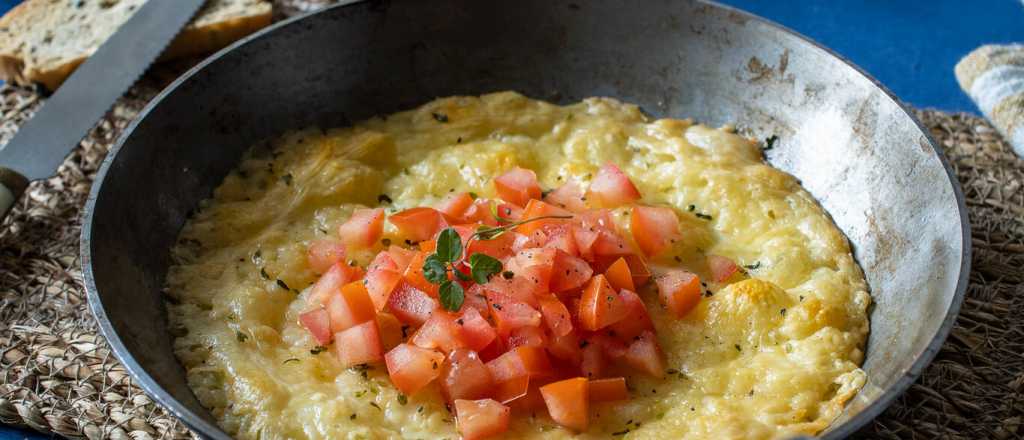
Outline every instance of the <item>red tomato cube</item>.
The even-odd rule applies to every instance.
[[[403,273],[417,253],[417,251],[400,247],[399,246],[391,245],[386,251],[396,265],[395,270],[401,273]]]
[[[479,399],[491,395],[494,387],[490,371],[479,357],[475,351],[464,348],[460,348],[452,351],[447,357],[438,380],[445,399],[450,402],[459,399]]]
[[[631,367],[644,373],[656,378],[664,378],[665,375],[666,363],[664,356],[652,332],[648,331],[644,333],[630,345],[624,357],[625,362]]]
[[[403,278],[402,274],[397,271],[397,266],[388,253],[380,252],[368,267],[367,273],[364,279],[365,285],[371,299],[376,309],[381,310],[386,306],[387,300],[391,293]]]
[[[589,381],[589,396],[591,402],[604,402],[628,400],[629,396],[625,378],[621,377],[598,379]]]
[[[307,303],[312,306],[319,306],[324,305],[333,294],[339,291],[342,286],[363,277],[363,270],[357,266],[350,266],[342,262],[337,262],[324,273],[312,287],[307,298]]]
[[[649,256],[659,255],[670,249],[674,243],[682,238],[679,226],[679,220],[675,212],[670,207],[636,206],[631,210],[630,228],[634,239],[642,251]]]
[[[343,367],[347,367],[359,364],[375,363],[383,360],[383,351],[376,321],[371,320],[339,332],[334,335],[336,355]]]
[[[458,430],[464,440],[478,440],[499,435],[507,431],[510,418],[510,408],[492,399],[483,399],[481,400],[455,400],[455,410]]]
[[[495,384],[492,397],[503,404],[507,405],[526,397],[530,388],[530,380],[529,376],[521,376],[501,382]]]
[[[525,169],[517,167],[495,178],[494,181],[495,188],[500,198],[510,203],[517,205],[521,207],[526,205],[530,199],[540,199],[542,194],[536,175],[532,170]]]
[[[378,313],[376,319],[380,336],[382,347],[385,351],[390,350],[405,340],[405,335],[402,328],[403,324],[393,315],[389,313]]]
[[[522,216],[523,210],[521,207],[510,203],[499,203],[496,207],[496,212],[500,219],[495,219],[498,224],[506,224],[520,220]]]
[[[404,280],[409,284],[419,290],[427,293],[431,296],[437,298],[439,290],[439,285],[432,283],[426,279],[422,269],[429,254],[421,251],[414,256],[403,274]]]
[[[544,201],[551,204],[573,212],[581,212],[587,209],[586,201],[582,187],[574,181],[569,181],[555,189],[544,197]]]
[[[462,332],[466,345],[473,350],[478,352],[482,350],[492,343],[497,338],[497,332],[480,313],[476,308],[464,306],[461,315],[455,322],[462,327]]]
[[[523,326],[515,329],[511,331],[507,339],[507,345],[509,349],[525,346],[544,348],[547,344],[547,339],[544,330],[536,326]]]
[[[381,236],[383,231],[383,224],[385,215],[383,208],[375,208],[371,209],[355,209],[351,216],[346,222],[339,226],[338,232],[343,242],[351,246],[365,248],[370,247],[377,243]]]
[[[501,260],[509,256],[513,253],[513,244],[516,236],[512,233],[504,233],[494,238],[486,240],[478,239],[472,241],[467,248],[466,254],[471,255],[475,253],[481,253],[495,258]]]
[[[491,372],[493,380],[498,383],[525,376],[532,378],[551,376],[553,371],[549,358],[543,348],[528,346],[521,346],[512,349],[497,358],[486,363]]]
[[[636,288],[634,285],[632,275],[630,271],[629,266],[624,257],[621,257],[617,259],[605,270],[604,275],[612,287],[617,291],[624,289],[635,292]]]
[[[571,317],[567,308],[564,304],[553,295],[548,294],[538,297],[538,301],[540,306],[540,310],[544,322],[555,336],[563,336],[572,332],[573,328]]]
[[[474,201],[471,195],[466,192],[449,194],[438,206],[437,210],[441,212],[449,223],[456,223],[461,222],[463,215],[466,211],[472,205]]]
[[[639,255],[633,254],[631,255],[627,255],[623,257],[629,267],[631,275],[633,279],[633,283],[636,288],[644,286],[652,275],[645,260]]]
[[[531,199],[526,204],[522,214],[521,221],[543,217],[554,216],[572,216],[571,212],[536,199]],[[547,219],[537,220],[522,224],[516,227],[516,231],[522,234],[527,235],[540,230],[548,226],[552,226],[566,223],[568,219],[547,218]]]
[[[414,333],[409,342],[419,347],[431,349],[438,349],[443,352],[448,353],[458,348],[463,348],[467,346],[463,333],[463,327],[457,324],[455,318],[449,313],[442,310],[435,310],[420,328]]]
[[[414,207],[391,215],[388,220],[398,228],[400,234],[408,240],[416,242],[427,240],[431,238],[439,231],[448,225],[440,212],[432,208],[424,207]]]
[[[299,314],[299,320],[300,324],[307,329],[319,345],[328,345],[332,340],[333,334],[331,330],[329,314],[326,310],[319,308]]]
[[[671,312],[678,318],[682,318],[698,305],[702,297],[699,277],[692,273],[677,269],[673,269],[655,278],[662,301]]]
[[[579,432],[586,431],[589,423],[589,387],[587,379],[583,377],[577,377],[545,385],[539,388],[550,415],[555,422],[565,427]]]
[[[399,391],[408,396],[413,395],[440,375],[441,367],[446,357],[440,352],[415,346],[407,343],[403,343],[395,347],[385,355],[385,361],[391,381]]]
[[[585,260],[556,249],[554,255],[550,280],[549,284],[551,292],[562,292],[578,288],[586,283],[590,279],[593,274],[593,270]]]
[[[628,310],[626,317],[620,321],[609,326],[609,330],[613,332],[621,340],[630,340],[646,331],[653,331],[654,327],[647,310],[646,306],[640,297],[632,291],[623,289],[619,291],[619,295]]]
[[[389,296],[387,302],[387,308],[400,321],[407,324],[417,325],[422,325],[430,316],[434,311],[440,309],[440,305],[438,301],[423,291],[419,290],[407,283],[401,282]]]
[[[603,275],[594,276],[586,287],[580,300],[579,318],[581,327],[589,331],[594,331],[604,328],[625,318],[628,313],[628,309],[622,300],[609,284]]]
[[[338,293],[332,296],[325,307],[330,316],[331,326],[332,331],[336,333],[365,322],[373,320],[376,314],[376,308],[370,298],[366,288],[362,281],[354,281],[341,287]]]
[[[539,326],[541,322],[541,315],[538,311],[526,304],[515,300],[508,296],[498,292],[488,290],[486,294],[491,307],[491,316],[495,323],[499,334],[507,337],[513,329],[525,326]]]
[[[604,376],[607,368],[607,360],[603,349],[600,344],[590,342],[589,340],[584,340],[581,344],[581,360],[580,369],[583,376],[593,379],[599,378]]]
[[[714,281],[721,283],[729,279],[738,272],[738,266],[732,259],[717,255],[707,255],[707,261]]]
[[[342,243],[334,240],[325,239],[313,241],[309,246],[307,250],[307,261],[311,269],[316,273],[321,274],[330,269],[330,267],[336,263],[344,260],[346,254],[345,247]]]
[[[580,342],[574,331],[561,336],[552,335],[547,349],[551,356],[568,362],[573,365],[578,365],[582,363],[582,352],[580,346]]]
[[[600,206],[611,208],[630,203],[641,198],[640,192],[625,173],[617,166],[609,162],[602,166],[591,181],[587,194],[587,199]]]

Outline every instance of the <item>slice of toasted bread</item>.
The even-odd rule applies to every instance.
[[[24,85],[39,83],[53,91],[123,23],[147,0],[27,0],[0,18],[0,79]],[[265,0],[209,0],[189,25],[181,32],[164,53],[161,60],[210,52],[218,49],[269,24],[271,20],[271,4]]]

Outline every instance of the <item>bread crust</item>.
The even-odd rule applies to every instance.
[[[36,63],[29,58],[27,48],[32,44],[14,29],[27,29],[40,26],[31,22],[51,6],[49,0],[26,0],[0,18],[0,79],[20,85],[40,84],[50,91],[56,90],[84,60],[95,51],[96,47],[65,54],[56,62]],[[270,24],[272,16],[271,3],[263,1],[243,15],[211,21],[199,16],[176,37],[160,57],[162,61],[208,53],[219,49]],[[206,21],[201,25],[194,24]]]

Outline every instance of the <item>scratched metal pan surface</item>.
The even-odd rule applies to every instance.
[[[761,139],[776,134],[780,140],[767,156],[772,164],[798,177],[847,235],[866,274],[874,300],[865,365],[868,382],[822,438],[844,438],[876,416],[916,379],[946,338],[966,290],[970,245],[962,196],[950,168],[922,127],[890,92],[855,67],[824,48],[773,23],[725,6],[695,1],[661,0],[523,0],[507,2],[397,0],[334,6],[314,14],[282,22],[220,52],[186,74],[156,98],[129,129],[103,165],[87,207],[82,240],[84,270],[91,308],[104,334],[140,385],[202,436],[227,439],[187,387],[184,372],[173,355],[161,295],[171,247],[188,215],[238,162],[243,151],[252,144],[290,130],[315,125],[328,127],[412,107],[439,96],[509,90],[564,103],[592,96],[610,96],[638,104],[655,116],[691,117],[711,125],[737,122],[742,130]]]

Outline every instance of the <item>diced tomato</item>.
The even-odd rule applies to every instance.
[[[465,290],[464,300],[463,305],[460,311],[464,312],[469,307],[475,308],[486,320],[490,315],[490,306],[486,298],[484,285],[473,284]]]
[[[613,377],[615,378],[598,379],[589,381],[589,397],[591,402],[606,402],[613,401],[628,400],[629,395],[625,379],[624,377]]]
[[[518,252],[527,249],[542,247],[547,241],[547,235],[542,231],[539,230],[527,235],[522,234],[515,232],[510,233],[515,237],[512,246],[513,252]]]
[[[575,256],[579,256],[579,250],[572,232],[572,224],[559,224],[545,227],[543,231],[547,240],[543,243],[543,247],[560,250],[570,255]]]
[[[605,270],[604,275],[612,287],[617,291],[624,289],[631,291],[636,291],[628,264],[624,258],[620,257],[610,266]]]
[[[617,227],[611,209],[592,209],[578,214],[577,218],[582,225],[600,230],[605,230],[616,231]]]
[[[588,263],[582,259],[569,254],[560,250],[555,250],[553,261],[553,265],[550,282],[549,281],[550,290],[554,292],[561,292],[571,290],[584,285],[593,275],[593,271]]]
[[[397,227],[401,235],[410,240],[417,242],[430,239],[440,230],[444,228],[446,224],[440,212],[432,208],[424,207],[414,207],[391,215],[388,219],[391,223]]]
[[[499,383],[525,376],[532,378],[545,377],[552,374],[552,367],[548,356],[543,348],[528,346],[521,346],[509,350],[497,358],[485,363],[491,372],[493,380]]]
[[[463,215],[466,211],[473,203],[473,199],[470,194],[466,192],[454,193],[446,197],[439,205],[437,209],[445,216],[449,223],[456,223],[461,222]]]
[[[624,358],[625,362],[631,367],[656,378],[663,378],[665,375],[666,363],[662,352],[652,332],[646,331],[629,346]]]
[[[464,440],[477,440],[495,436],[507,431],[510,418],[510,408],[491,399],[473,400],[455,400],[455,408],[458,430]]]
[[[393,245],[390,245],[387,251],[388,254],[396,265],[396,270],[403,273],[417,253],[415,250],[408,249]]]
[[[438,296],[439,286],[427,280],[423,272],[423,268],[425,261],[429,254],[421,251],[414,256],[403,274],[404,280],[417,289],[426,293],[435,298]]]
[[[503,340],[499,338],[495,338],[492,342],[483,349],[478,352],[481,359],[485,362],[489,362],[501,356],[507,351]]]
[[[461,325],[456,324],[456,318],[451,314],[442,310],[435,310],[427,320],[414,334],[408,342],[423,348],[438,349],[443,352],[448,353],[458,348],[463,348],[467,346],[463,333]]]
[[[518,221],[522,218],[523,209],[516,205],[509,203],[499,203],[496,208],[496,212],[501,219],[498,223],[508,223]]]
[[[641,198],[640,192],[625,173],[617,166],[609,162],[600,168],[594,177],[587,192],[587,199],[601,206],[611,208],[630,203]]]
[[[477,239],[470,242],[467,248],[467,255],[471,255],[475,253],[485,254],[500,260],[505,258],[513,253],[513,244],[515,239],[515,235],[511,233],[505,233],[488,240]]]
[[[592,246],[591,250],[595,256],[622,256],[634,253],[634,250],[624,238],[618,234],[609,230],[601,230],[598,235]]]
[[[572,216],[571,212],[536,199],[530,199],[526,205],[522,214],[521,221],[542,217],[551,216]],[[547,219],[537,220],[522,224],[516,227],[517,232],[528,235],[534,232],[542,229],[546,226],[556,225],[565,223],[569,219],[563,219],[551,218]]]
[[[404,341],[405,337],[402,328],[403,324],[393,315],[389,313],[378,313],[376,318],[382,346],[385,351],[393,348]]]
[[[583,377],[577,377],[556,382],[540,387],[540,391],[550,414],[553,420],[564,427],[580,432],[587,430],[589,419],[589,387],[587,379]]]
[[[581,299],[579,316],[581,327],[586,330],[595,331],[620,321],[627,316],[628,310],[623,301],[608,283],[603,275],[595,275],[585,289]]]
[[[499,197],[507,202],[512,203],[521,207],[526,205],[530,199],[540,199],[542,194],[536,174],[531,170],[516,167],[499,176],[494,179],[494,184]]]
[[[543,276],[543,268],[536,269],[531,267],[517,273],[513,271],[513,277],[509,279],[502,276],[494,276],[484,287],[484,291],[492,291],[500,294],[514,301],[526,304],[534,308],[539,307],[536,297],[537,294],[542,294],[547,292],[547,285],[540,284],[540,280]],[[506,271],[511,271],[507,267]]]
[[[499,223],[493,216],[491,212],[491,207],[494,202],[487,199],[479,198],[463,213],[463,220],[467,222],[475,222],[490,226],[495,226]]]
[[[350,266],[342,262],[337,262],[324,273],[312,287],[307,298],[307,303],[313,306],[317,306],[324,305],[327,301],[334,293],[339,291],[342,285],[349,283],[362,277],[364,272],[359,266]]]
[[[573,328],[569,312],[565,305],[553,295],[548,294],[537,297],[540,306],[540,310],[544,322],[555,336],[563,336],[572,332]]]
[[[332,296],[328,301],[326,308],[330,317],[332,331],[336,333],[365,322],[373,320],[376,314],[376,309],[362,281],[354,281],[341,287],[338,293]]]
[[[347,367],[354,365],[380,362],[384,358],[377,323],[371,320],[334,334],[336,354],[342,366]]]
[[[642,251],[649,256],[659,255],[666,251],[676,242],[682,238],[679,226],[679,218],[671,208],[647,206],[633,206],[631,213],[630,228],[634,239]]]
[[[476,308],[464,306],[461,315],[455,322],[462,327],[462,335],[467,346],[475,351],[483,350],[495,340],[497,336],[497,332],[480,313]]]
[[[707,261],[712,274],[712,278],[717,282],[723,282],[731,278],[734,274],[738,272],[738,266],[732,259],[717,255],[707,255]]]
[[[552,381],[545,379],[545,381],[535,381],[531,380],[525,394],[505,404],[510,407],[513,412],[518,412],[524,414],[535,414],[539,411],[545,410],[545,404],[540,392],[539,387]],[[538,384],[534,382],[543,382]]]
[[[383,224],[385,215],[383,208],[369,208],[365,209],[356,209],[345,223],[339,226],[338,233],[342,240],[344,242],[350,246],[363,248],[370,247],[377,243],[381,236],[383,231]]]
[[[437,243],[436,239],[431,239],[427,240],[421,241],[417,244],[420,252],[429,254],[435,252]]]
[[[646,284],[651,276],[651,273],[645,260],[641,256],[634,254],[623,256],[626,261],[633,279],[634,286],[638,288]]]
[[[700,281],[697,275],[683,270],[673,269],[655,278],[662,301],[666,306],[676,317],[681,318],[687,314],[699,303],[702,296],[701,291]]]
[[[607,359],[616,361],[622,358],[626,353],[629,346],[616,336],[612,336],[612,332],[603,332],[589,336],[588,340],[590,344],[599,347]]]
[[[475,351],[464,348],[459,348],[450,352],[444,364],[439,380],[439,384],[443,394],[449,402],[458,399],[478,399],[490,395],[494,385],[490,371],[480,359]]]
[[[525,249],[519,252],[507,261],[506,265],[506,269],[513,272],[517,277],[525,277],[527,280],[527,289],[533,294],[543,293],[548,291],[552,273],[555,256],[557,250],[553,249],[537,248]],[[526,301],[532,304],[536,301]]]
[[[437,351],[427,349],[404,343],[395,347],[385,355],[385,360],[391,381],[399,391],[408,396],[414,394],[439,376],[445,356]]]
[[[506,295],[492,291],[487,291],[487,297],[491,307],[491,316],[495,323],[499,334],[505,336],[509,335],[513,329],[525,326],[539,326],[541,323],[541,313],[524,303],[516,301]]]
[[[509,349],[524,346],[528,346],[542,348],[547,345],[547,339],[544,330],[537,326],[524,326],[512,330],[507,339],[507,345]]]
[[[597,228],[583,225],[575,225],[572,230],[573,237],[579,253],[582,257],[592,262],[594,258],[593,248],[600,235],[600,231]]]
[[[343,260],[346,254],[345,247],[342,243],[334,240],[325,239],[313,241],[309,246],[307,250],[307,261],[311,269],[318,274],[323,273],[329,269],[334,264]]]
[[[544,201],[548,203],[568,210],[574,212],[581,212],[587,209],[586,202],[583,190],[580,185],[574,181],[570,181],[555,189],[544,197]]]
[[[574,331],[561,336],[552,335],[547,349],[550,354],[555,358],[567,361],[573,365],[579,365],[582,361],[582,353],[580,347],[580,343]]]
[[[494,399],[504,404],[509,404],[519,399],[526,397],[530,388],[530,376],[519,376],[502,382],[496,383],[493,392]]]
[[[384,252],[380,252],[375,258],[368,267],[364,281],[371,300],[377,310],[382,310],[386,305],[388,297],[402,279],[402,275],[398,270],[398,266],[393,260],[390,253]]]
[[[325,309],[318,308],[299,314],[299,320],[300,324],[307,329],[319,345],[327,345],[331,342],[333,334],[331,330],[329,314]]]
[[[400,282],[388,298],[387,303],[387,309],[391,311],[398,320],[407,324],[422,325],[430,316],[434,311],[440,308],[440,304],[433,297],[405,282]]]
[[[601,345],[585,340],[581,343],[581,359],[580,369],[583,376],[593,379],[599,378],[604,376],[607,365],[606,355]]]
[[[623,340],[629,340],[649,330],[653,332],[654,328],[645,305],[638,295],[630,290],[623,289],[619,291],[619,295],[628,310],[626,317],[620,321],[609,326],[609,330],[613,331],[617,337]]]

